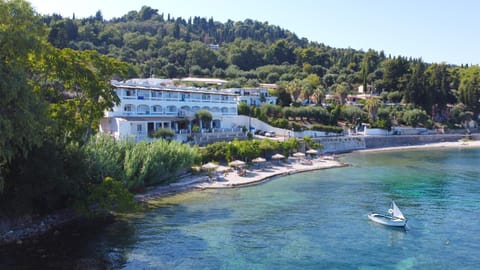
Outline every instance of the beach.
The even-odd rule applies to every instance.
[[[383,151],[406,150],[413,149],[446,148],[480,148],[480,140],[469,140],[465,141],[461,140],[460,141],[446,142],[430,143],[426,144],[412,145],[407,146],[389,147],[376,148],[368,149],[357,150],[354,152],[376,152]]]
[[[285,175],[316,170],[335,168],[348,166],[348,164],[336,160],[334,156],[327,156],[307,160],[303,159],[291,159],[287,161],[274,161],[263,164],[254,165],[247,168],[230,168],[226,171],[221,173],[205,173],[197,175],[192,175],[181,179],[177,182],[164,186],[155,187],[142,194],[138,194],[134,197],[137,201],[144,202],[150,200],[158,199],[163,197],[191,190],[217,189],[222,188],[231,188],[247,186],[262,183],[275,177]]]
[[[149,200],[153,200],[191,190],[197,190],[227,188],[233,188],[259,184],[278,176],[304,172],[316,170],[327,169],[349,166],[349,164],[343,163],[333,156],[323,156],[309,160],[310,164],[299,159],[288,160],[287,162],[281,161],[270,161],[266,164],[253,165],[246,170],[246,175],[240,175],[236,169],[230,169],[227,173],[223,173],[219,176],[210,173],[210,177],[206,174],[194,175],[182,178],[178,182],[165,186],[161,186],[153,188],[142,194],[136,194],[135,199],[140,202],[144,202]],[[445,142],[417,145],[390,147],[356,150],[352,152],[369,152],[394,151],[416,149],[455,148],[480,148],[480,141],[458,141],[454,142]]]

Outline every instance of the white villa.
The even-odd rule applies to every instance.
[[[260,106],[265,103],[270,104],[276,104],[277,98],[276,96],[271,96],[266,88],[231,88],[224,91],[234,94],[239,95],[238,99],[238,103],[245,102],[247,105]]]
[[[100,131],[112,135],[117,139],[124,138],[132,138],[136,141],[149,139],[148,134],[160,128],[169,128],[176,132],[176,140],[186,141],[194,125],[198,125],[202,131],[215,132],[236,132],[242,129],[234,122],[237,115],[237,94],[231,92],[201,88],[174,86],[170,80],[151,78],[144,79],[132,79],[124,81],[111,81],[121,102],[111,110],[106,112],[100,123]],[[201,109],[209,111],[213,120],[209,123],[197,123],[195,119],[195,113]]]

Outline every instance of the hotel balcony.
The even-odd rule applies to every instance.
[[[179,108],[172,105],[165,107],[159,105],[149,106],[145,104],[136,105],[132,104],[125,104],[121,107],[118,106],[113,108],[113,111],[109,111],[105,113],[106,117],[160,117],[185,118],[192,118],[196,115],[194,114],[201,109],[209,111],[213,117],[228,116],[237,115],[237,106],[223,107],[201,107],[197,106],[191,107],[187,106],[183,106]]]
[[[187,95],[177,93],[173,94],[160,94],[153,91],[149,94],[147,90],[146,93],[140,93],[132,95],[123,95],[119,96],[122,103],[130,102],[134,101],[143,102],[163,102],[186,103],[195,103],[204,104],[208,103],[219,104],[237,104],[237,100],[232,96],[225,96],[223,100],[220,95],[214,95],[203,97],[196,95],[196,97],[190,97]]]

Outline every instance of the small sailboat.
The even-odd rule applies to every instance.
[[[404,216],[403,214],[393,200],[392,199],[391,205],[388,211],[388,214],[384,214],[372,213],[368,214],[368,218],[373,221],[387,226],[401,227],[405,227],[407,222],[407,220]]]

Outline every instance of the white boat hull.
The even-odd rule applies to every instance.
[[[400,227],[404,227],[406,224],[406,219],[404,219],[388,216],[380,214],[372,213],[370,214],[368,214],[368,218],[373,221],[378,223],[381,224],[388,226]]]

